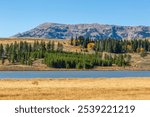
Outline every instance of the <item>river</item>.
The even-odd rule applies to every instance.
[[[0,74],[0,78],[112,78],[129,77],[150,77],[150,71],[1,71]]]

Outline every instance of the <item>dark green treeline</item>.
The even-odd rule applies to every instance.
[[[21,41],[22,42],[18,43],[17,42],[5,45],[0,44],[0,60],[4,63],[6,59],[11,63],[14,64],[18,64],[32,65],[35,60],[39,59],[43,59],[43,63],[47,65],[48,67],[59,68],[69,68],[86,69],[93,68],[96,66],[111,66],[114,64],[120,66],[124,66],[129,65],[130,60],[131,58],[129,55],[123,54],[116,55],[100,53],[99,52],[95,52],[95,54],[79,53],[64,52],[63,49],[63,45],[60,43],[54,44],[54,41],[50,41],[47,43],[46,43],[43,41],[40,42],[36,41],[33,44]]]
[[[95,45],[93,49],[96,51],[101,52],[118,53],[131,53],[136,52],[134,53],[139,53],[144,51],[145,52],[149,52],[150,50],[150,41],[149,41],[145,39],[140,39],[128,40],[124,40],[108,39],[104,39],[94,40],[87,38],[85,38],[82,36],[78,37],[77,39],[77,36],[74,40],[74,38],[71,38],[71,45],[77,46],[81,46],[83,48],[87,48],[89,43],[94,43],[94,45]]]

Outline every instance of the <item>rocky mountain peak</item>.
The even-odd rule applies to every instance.
[[[150,27],[146,26],[123,26],[111,25],[94,23],[92,24],[67,24],[51,23],[47,22],[49,23],[44,23],[36,27],[35,28],[25,32],[17,34],[13,37],[29,37],[46,38],[50,38],[65,39],[69,39],[72,37],[80,36],[89,37],[93,39],[105,39],[109,38],[120,39],[126,39],[145,38],[150,38]]]

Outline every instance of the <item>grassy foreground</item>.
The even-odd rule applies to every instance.
[[[70,100],[99,100],[104,99],[108,100],[113,99],[111,100],[120,99],[132,99],[136,100],[139,99],[141,100],[150,99],[150,78],[114,78],[108,79],[110,78],[104,78],[90,79],[86,78],[88,79],[20,79],[12,79],[14,80],[8,79],[1,79],[0,82],[0,99],[13,100],[13,99],[18,100],[27,100],[31,99],[38,100],[45,99],[52,100],[50,99],[56,100],[60,99],[65,100],[69,99]]]

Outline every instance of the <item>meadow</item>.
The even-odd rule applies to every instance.
[[[87,79],[89,78],[83,79],[79,79],[81,78],[75,79],[54,79],[48,78],[50,79],[45,79],[39,78],[41,79],[1,79],[0,82],[0,99],[3,100],[47,100],[45,99],[52,100],[118,100],[143,100],[150,99],[150,79],[148,78],[105,78]]]

